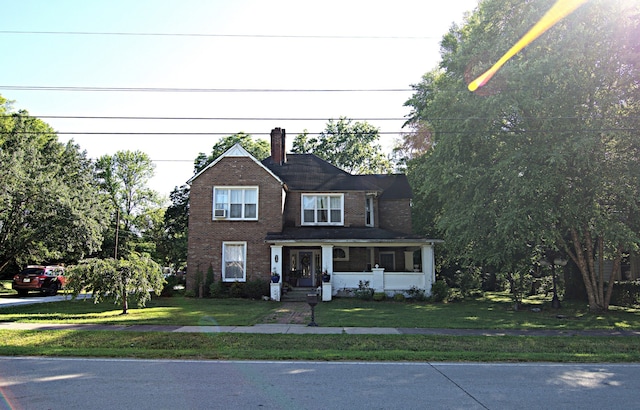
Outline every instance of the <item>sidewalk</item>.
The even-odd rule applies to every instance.
[[[601,337],[605,336],[634,337],[640,337],[640,331],[612,330],[504,330],[478,329],[445,329],[423,328],[385,328],[345,327],[314,327],[301,324],[259,324],[251,326],[178,326],[156,325],[120,325],[76,324],[32,323],[10,322],[0,322],[0,330],[68,330],[91,331],[121,331],[154,332],[197,333],[245,333],[268,334],[344,334],[361,335],[365,334],[426,335],[468,336],[584,336]]]

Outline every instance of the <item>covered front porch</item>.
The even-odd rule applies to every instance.
[[[428,294],[435,279],[434,256],[434,244],[440,241],[417,238],[403,238],[380,241],[335,239],[311,240],[274,240],[271,244],[271,271],[279,273],[282,279],[278,284],[272,284],[272,299],[280,300],[283,286],[298,287],[312,287],[321,290],[323,301],[329,301],[336,295],[346,296],[364,284],[376,292],[383,292],[390,296],[399,293],[405,294],[412,288],[419,289]]]

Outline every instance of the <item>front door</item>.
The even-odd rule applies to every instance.
[[[299,251],[298,256],[299,265],[298,267],[299,275],[298,286],[305,287],[311,287],[315,285],[316,281],[316,272],[318,268],[318,261],[317,261],[319,253],[314,251]]]

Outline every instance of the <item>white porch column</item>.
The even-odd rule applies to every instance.
[[[333,279],[333,245],[321,245],[322,253],[321,257],[322,263],[322,274],[325,270]],[[332,281],[328,282],[322,282],[322,301],[332,301]]]
[[[327,271],[327,273],[332,274],[333,272],[333,245],[322,245],[322,259],[321,257],[322,263],[322,272]]]
[[[271,245],[271,264],[270,262],[271,268],[270,273],[275,272],[279,274],[282,278],[283,272],[283,268],[282,270],[283,262],[282,258],[283,246],[281,245]]]
[[[283,264],[282,255],[283,247],[280,245],[271,245],[271,260],[270,264],[271,268],[269,275],[270,276],[272,272],[277,272],[280,276],[280,281],[277,283],[270,283],[270,295],[272,300],[279,301],[281,300],[281,294],[283,278],[283,270],[282,268]]]
[[[429,244],[427,245],[423,245],[421,249],[422,269],[425,279],[425,294],[430,295],[431,293],[431,287],[435,280],[435,274],[434,253],[433,244]]]

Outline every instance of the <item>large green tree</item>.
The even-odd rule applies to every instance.
[[[165,266],[170,266],[176,269],[182,269],[186,266],[187,256],[188,223],[189,211],[189,185],[174,188],[170,195],[171,205],[164,211],[163,229],[162,236],[158,244],[158,253],[159,259],[164,261]]]
[[[422,221],[424,229],[435,229],[443,235],[451,251],[474,262],[522,272],[545,250],[559,251],[575,262],[581,273],[592,310],[607,309],[611,295],[604,291],[605,279],[601,261],[605,257],[614,260],[613,280],[624,251],[637,250],[640,243],[640,149],[639,54],[640,12],[638,3],[625,0],[591,1],[552,28],[504,66],[488,84],[475,93],[470,93],[465,86],[490,66],[555,3],[551,0],[524,3],[510,0],[484,0],[461,27],[453,27],[441,42],[442,60],[439,68],[426,74],[407,103],[412,109],[410,122],[428,126],[435,146],[429,153],[411,162],[409,168],[417,206],[429,204],[437,209],[432,221]]]
[[[378,142],[380,137],[379,130],[367,122],[360,122],[341,117],[336,121],[332,119],[327,122],[325,130],[316,137],[311,137],[306,133],[299,135],[294,139],[292,152],[297,153],[312,153],[349,173],[361,174],[387,173],[392,171],[391,161],[383,155],[382,148]]]
[[[56,134],[47,124],[23,111],[13,112],[5,100],[0,96],[0,270],[10,264],[22,265],[30,263],[70,262],[96,251],[101,244],[105,209],[94,183],[94,168],[86,155],[73,143],[62,144],[58,142]]]
[[[105,242],[102,256],[113,256],[124,255],[133,250],[149,252],[153,251],[143,237],[145,232],[149,229],[149,213],[161,207],[161,202],[159,194],[146,186],[153,175],[155,167],[148,155],[140,151],[119,151],[112,155],[105,155],[99,158],[96,163],[99,185],[105,198],[111,206],[110,223],[110,230],[107,235]]]

